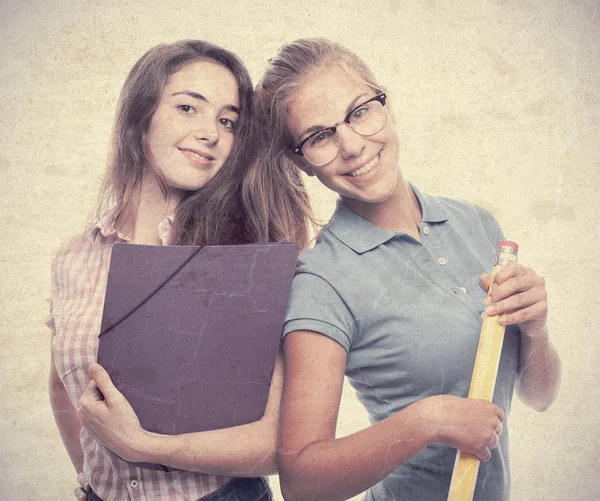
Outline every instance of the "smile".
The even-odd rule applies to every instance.
[[[193,159],[202,160],[200,161],[208,162],[214,160],[214,157],[211,156],[206,154],[199,153],[199,152],[187,149],[181,149],[180,147],[180,151],[181,151],[188,156]]]
[[[346,175],[349,175],[355,177],[363,175],[367,173],[375,167],[378,163],[380,157],[379,153],[375,158],[362,167],[351,172]]]

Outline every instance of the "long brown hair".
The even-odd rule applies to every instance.
[[[294,138],[287,124],[287,106],[293,92],[301,83],[302,79],[311,77],[314,72],[330,64],[337,64],[354,73],[374,88],[380,88],[372,72],[358,56],[344,47],[325,38],[307,38],[297,40],[280,48],[276,56],[269,60],[269,64],[255,91],[256,118],[259,122],[264,135],[262,152],[252,167],[244,183],[244,200],[249,208],[249,213],[258,214],[257,223],[267,227],[271,238],[278,239],[287,234],[293,234],[294,229],[306,228],[309,221],[316,224],[312,215],[310,204],[299,170],[289,157]],[[260,192],[261,196],[251,200],[250,192]],[[298,242],[304,235],[295,234]]]
[[[258,240],[259,232],[248,221],[242,206],[241,187],[242,181],[255,155],[257,140],[252,118],[253,98],[253,86],[247,70],[238,57],[229,51],[205,41],[197,40],[184,40],[169,44],[158,45],[145,53],[135,64],[127,76],[119,98],[108,165],[97,206],[95,219],[99,219],[110,207],[117,205],[119,212],[125,209],[132,200],[132,195],[139,189],[143,177],[152,163],[148,145],[145,136],[158,103],[162,91],[170,76],[186,65],[199,60],[211,60],[228,69],[236,79],[239,94],[240,112],[239,121],[236,125],[236,135],[232,151],[220,171],[203,187],[180,202],[175,213],[173,244],[223,244],[242,243]],[[160,173],[152,170],[156,176],[163,192],[167,198],[166,184]]]

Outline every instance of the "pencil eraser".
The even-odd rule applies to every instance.
[[[501,240],[498,245],[500,247],[501,247],[505,246],[515,248],[513,249],[518,250],[519,247],[517,243],[513,241],[507,240]]]

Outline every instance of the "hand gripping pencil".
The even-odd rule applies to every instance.
[[[468,398],[492,400],[498,370],[505,330],[505,326],[499,324],[497,315],[491,316],[484,314],[483,322],[473,372]],[[472,501],[479,467],[479,461],[476,456],[459,450],[457,454],[447,501]],[[495,267],[493,267],[488,295],[491,291],[494,279],[497,272],[510,261],[517,261],[518,245],[514,242],[502,239],[499,243]]]

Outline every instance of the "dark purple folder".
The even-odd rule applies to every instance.
[[[115,384],[131,404],[145,430],[165,434],[176,434],[230,427],[259,420],[264,413],[299,249],[299,244],[263,244],[193,247],[185,246],[150,246],[118,243],[113,246],[99,344],[98,362],[109,372]]]

